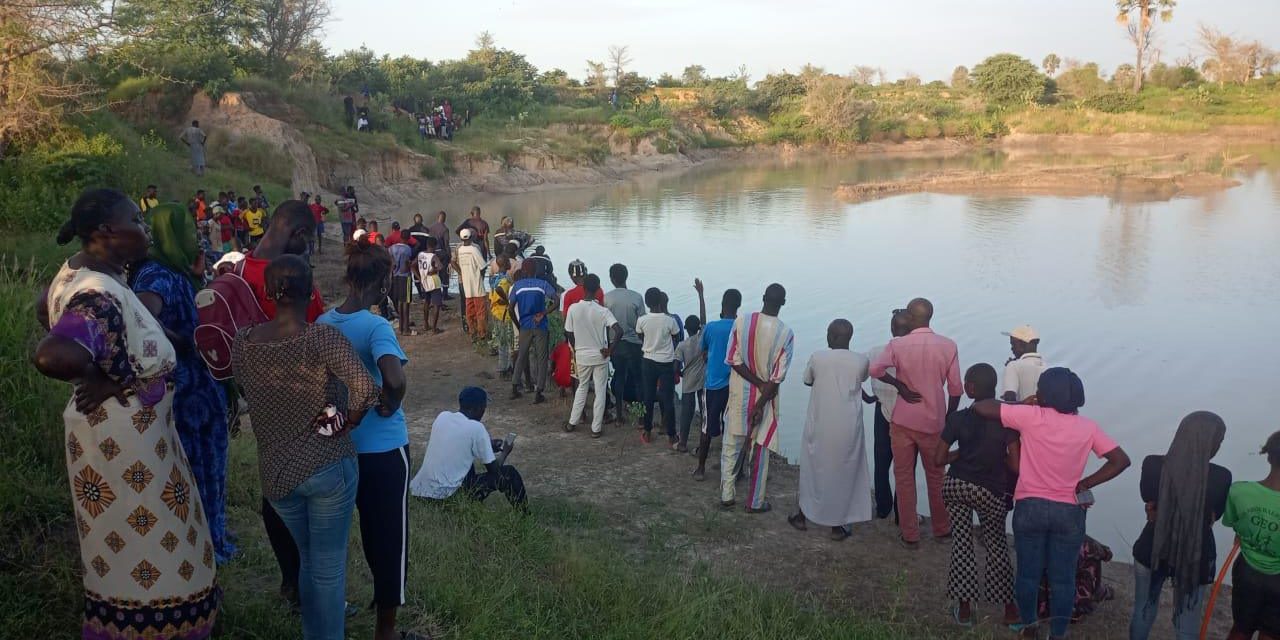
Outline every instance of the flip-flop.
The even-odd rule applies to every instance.
[[[802,513],[797,513],[787,518],[787,522],[794,528],[800,531],[807,531],[807,522]]]
[[[959,625],[966,628],[970,628],[974,626],[974,622],[972,608],[970,614],[970,618],[967,622],[960,618],[960,610],[959,603],[953,603],[951,611],[954,621]]]

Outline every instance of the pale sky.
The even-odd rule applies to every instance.
[[[821,2],[809,0],[707,0],[682,2],[671,0],[474,0],[435,2],[416,0],[332,0],[334,18],[322,40],[333,53],[365,45],[380,54],[409,55],[435,60],[463,58],[480,31],[491,31],[498,46],[522,53],[541,70],[564,68],[572,77],[583,78],[586,59],[605,60],[610,44],[629,45],[634,69],[654,79],[664,71],[678,76],[686,64],[701,64],[713,75],[729,75],[744,63],[753,81],[780,70],[796,71],[807,62],[844,74],[857,64],[884,68],[893,80],[912,70],[925,80],[948,79],[956,64],[971,67],[989,54],[1009,51],[1039,63],[1047,53],[1096,62],[1107,72],[1134,57],[1123,28],[1116,24],[1113,0],[855,0]],[[1194,47],[1194,32],[1202,20],[1236,35],[1280,48],[1280,0],[1180,0],[1171,23],[1159,25],[1157,45],[1170,63]]]

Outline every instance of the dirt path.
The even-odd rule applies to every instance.
[[[403,338],[402,343],[409,356],[407,409],[415,469],[422,457],[431,421],[441,410],[455,410],[457,392],[466,385],[484,386],[493,398],[485,422],[494,438],[516,431],[520,437],[511,461],[523,472],[534,504],[541,498],[561,498],[591,505],[612,525],[605,528],[628,548],[666,549],[689,567],[703,560],[717,573],[758,581],[773,588],[788,589],[837,609],[882,617],[912,629],[927,628],[931,637],[1011,637],[999,623],[1000,607],[985,605],[978,610],[983,621],[976,634],[961,634],[951,621],[944,590],[949,546],[926,540],[917,551],[908,551],[896,543],[897,529],[890,520],[855,525],[853,537],[839,543],[831,542],[821,526],[799,533],[786,524],[785,516],[796,508],[797,469],[776,459],[770,474],[768,493],[775,510],[763,515],[747,515],[740,509],[725,512],[718,507],[718,444],[709,461],[708,480],[699,484],[689,477],[695,460],[659,444],[643,445],[634,429],[607,425],[604,438],[591,439],[585,425],[572,434],[562,431],[571,405],[552,392],[546,405],[533,406],[530,395],[512,402],[507,385],[496,377],[494,358],[479,354],[461,332],[455,304],[444,320],[445,334]],[[1132,588],[1129,566],[1113,562],[1104,569],[1105,579],[1118,596],[1073,630],[1074,638],[1126,638]],[[320,267],[327,300],[338,302],[337,267],[326,260]],[[1213,637],[1223,637],[1229,624],[1226,602],[1220,602]],[[1154,637],[1171,637],[1167,603]],[[799,428],[794,418],[787,421],[786,428]]]

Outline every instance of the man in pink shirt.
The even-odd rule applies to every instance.
[[[917,548],[920,538],[919,523],[917,518],[915,477],[916,461],[919,456],[924,469],[934,538],[950,537],[951,527],[941,494],[945,468],[933,462],[932,453],[939,443],[946,416],[957,409],[963,390],[959,369],[957,346],[952,340],[934,333],[929,327],[933,312],[933,305],[926,299],[918,298],[911,301],[905,311],[912,330],[907,335],[891,340],[870,367],[870,376],[898,388],[901,401],[895,406],[890,431],[901,539],[908,548]],[[896,368],[896,377],[886,372],[891,367]],[[943,394],[944,383],[949,400]]]

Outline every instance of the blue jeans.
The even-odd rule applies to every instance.
[[[1152,570],[1135,561],[1134,565],[1134,607],[1129,629],[1129,640],[1147,640],[1158,614],[1160,592],[1168,577],[1162,577],[1152,584]],[[1173,625],[1177,640],[1198,640],[1203,613],[1205,585],[1199,585],[1189,593],[1189,609],[1176,602],[1173,617]]]
[[[1085,509],[1077,505],[1036,498],[1028,498],[1017,501],[1012,521],[1017,563],[1015,595],[1023,625],[1036,624],[1038,593],[1041,580],[1047,570],[1050,593],[1050,633],[1052,637],[1066,637],[1074,606],[1077,559],[1085,536]]]
[[[356,458],[350,457],[323,467],[287,495],[270,502],[285,523],[298,547],[301,563],[299,578],[303,634],[305,640],[342,640],[345,636],[345,573],[349,533],[358,485],[358,470]]]

